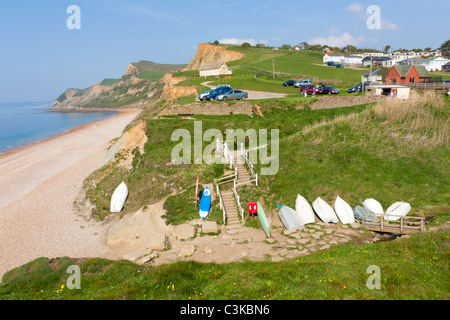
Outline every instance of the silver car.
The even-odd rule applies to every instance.
[[[217,96],[216,99],[219,100],[227,101],[228,100],[243,100],[248,98],[248,93],[244,91],[238,90],[232,90]]]
[[[294,86],[295,87],[299,88],[300,86],[305,85],[311,85],[312,83],[311,84],[311,79],[306,79],[308,80],[300,80],[295,83]]]

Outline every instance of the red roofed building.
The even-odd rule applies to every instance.
[[[414,83],[418,82],[429,81],[431,77],[427,70],[422,66],[417,66],[414,65],[410,66],[393,66],[386,76],[386,84],[393,84],[393,85],[401,83]]]

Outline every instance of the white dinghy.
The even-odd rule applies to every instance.
[[[302,196],[298,194],[296,201],[295,208],[295,209],[297,213],[300,217],[304,224],[313,223],[315,222],[314,212],[311,206],[306,199]]]
[[[124,181],[122,181],[112,194],[111,201],[110,209],[112,213],[119,212],[123,209],[123,207],[128,195],[128,190],[127,186]]]
[[[337,197],[334,204],[334,209],[337,215],[343,224],[348,224],[355,223],[355,219],[352,208],[351,209],[350,205],[339,196],[337,196]]]
[[[312,204],[312,206],[317,215],[323,222],[328,223],[337,223],[338,219],[332,207],[322,199],[319,196]]]

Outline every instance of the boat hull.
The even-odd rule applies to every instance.
[[[332,207],[322,199],[319,197],[313,202],[312,206],[314,210],[317,215],[323,222],[328,223],[337,223],[338,219]]]
[[[267,237],[270,237],[270,226],[264,211],[262,205],[257,200],[257,214],[262,227]]]
[[[111,212],[114,213],[121,212],[128,195],[128,188],[124,181],[122,181],[119,185],[114,191],[111,198],[110,209]]]
[[[299,229],[303,230],[305,226],[303,222],[300,218],[300,217],[295,210],[289,207],[283,205],[279,211],[279,216],[283,224],[287,230],[292,230]]]
[[[298,195],[296,200],[295,209],[297,213],[300,217],[304,224],[314,223],[315,221],[314,212],[311,206],[308,202],[303,196],[299,195]]]

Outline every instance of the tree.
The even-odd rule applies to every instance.
[[[282,47],[282,49],[287,50],[291,49],[291,46],[288,44],[283,44]]]
[[[390,45],[386,45],[383,51],[386,53],[388,53],[388,52],[391,48],[391,46]]]
[[[244,48],[250,48],[251,47],[250,43],[246,42],[242,43],[241,47]]]
[[[212,43],[215,45],[219,45],[219,41],[217,40],[216,40]]]
[[[448,56],[450,55],[450,40],[448,40],[444,42],[439,48],[439,49],[441,52],[441,54],[443,57]]]

